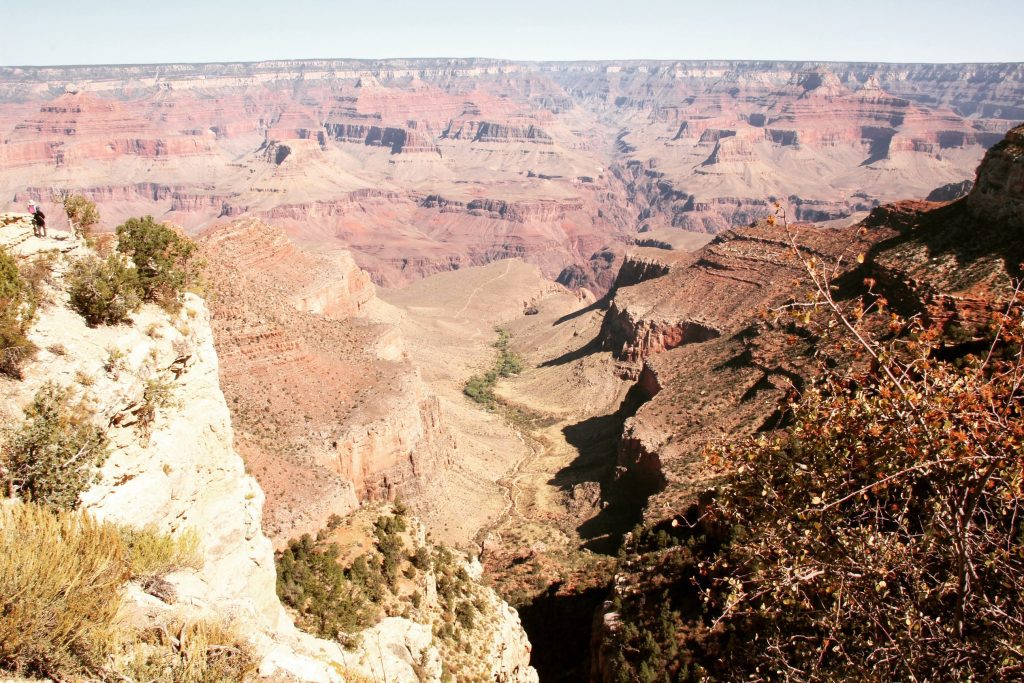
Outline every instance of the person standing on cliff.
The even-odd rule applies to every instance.
[[[34,200],[30,200],[28,204],[29,211],[32,215],[33,233],[36,236],[45,238],[47,236],[45,219],[45,215],[42,211],[36,204]]]

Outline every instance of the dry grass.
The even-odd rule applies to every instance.
[[[378,683],[377,679],[361,672],[335,664],[333,668],[341,676],[344,683]]]
[[[156,683],[221,683],[250,680],[256,676],[259,661],[251,645],[229,624],[211,621],[177,622],[144,631],[132,645],[118,672],[123,679]]]
[[[61,680],[98,671],[118,643],[117,614],[121,604],[121,587],[128,577],[121,540],[115,527],[97,522],[82,513],[65,511],[56,512],[31,504],[0,505],[0,667],[17,673],[46,676]]]

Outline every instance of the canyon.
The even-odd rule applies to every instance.
[[[548,278],[602,295],[611,285],[625,249],[642,232],[664,229],[713,233],[752,222],[776,199],[787,200],[797,221],[848,221],[889,200],[924,197],[937,188],[969,179],[985,149],[1024,116],[1024,72],[1019,64],[923,65],[766,62],[698,62],[544,63],[439,59],[386,61],[322,60],[221,64],[0,68],[0,194],[9,208],[72,190],[103,204],[104,227],[111,228],[129,215],[152,214],[194,232],[246,215],[282,228],[298,245],[347,248],[375,283],[395,287],[436,272],[518,257],[539,266]]]
[[[333,681],[332,667],[393,680],[417,680],[420,656],[430,663],[429,681],[441,678],[441,656],[429,622],[411,624],[395,613],[364,633],[365,646],[347,660],[339,646],[296,631],[273,590],[272,551],[343,520],[343,534],[398,499],[417,515],[416,542],[445,544],[463,553],[489,617],[477,635],[493,680],[613,680],[608,658],[618,616],[610,600],[641,593],[640,570],[615,556],[637,533],[677,526],[715,480],[701,455],[706,444],[771,430],[781,424],[780,406],[818,373],[813,346],[764,314],[789,302],[802,273],[790,240],[850,283],[869,273],[898,307],[948,321],[973,320],[1017,272],[1022,205],[1021,163],[1024,65],[923,65],[755,62],[522,63],[487,60],[312,60],[239,64],[0,68],[0,193],[11,210],[40,199],[57,229],[65,227],[56,199],[71,191],[96,201],[107,232],[128,216],[150,214],[180,226],[195,238],[204,267],[201,299],[191,295],[179,321],[148,307],[130,330],[88,329],[60,303],[49,308],[33,332],[41,349],[59,340],[80,353],[112,415],[141,391],[147,353],[170,369],[185,341],[196,349],[178,388],[189,409],[164,415],[147,445],[128,432],[82,505],[99,516],[167,527],[200,526],[208,549],[206,569],[179,578],[181,595],[212,610],[253,615],[252,638],[263,644],[263,674]],[[46,377],[71,378],[82,368],[46,349],[3,406],[11,414]],[[492,369],[502,336],[523,367],[495,383],[493,402],[475,403],[463,392],[469,380]],[[137,364],[119,378],[102,374],[100,350],[120,338]],[[23,222],[2,228],[10,249],[42,249]],[[776,202],[785,210],[792,238],[771,220]],[[61,250],[75,254],[86,247],[59,230]]]
[[[89,406],[90,418],[103,425],[110,440],[109,453],[80,497],[81,510],[100,521],[177,536],[195,535],[197,559],[194,566],[174,568],[156,583],[132,581],[123,588],[120,621],[139,632],[173,629],[174,622],[231,624],[250,645],[261,678],[278,681],[298,680],[328,683],[384,678],[397,681],[441,680],[444,671],[468,678],[530,683],[538,679],[529,664],[530,646],[517,614],[494,591],[482,584],[477,562],[462,555],[450,555],[476,608],[475,620],[458,634],[460,650],[433,632],[446,613],[438,594],[442,569],[428,569],[420,578],[424,592],[413,613],[385,614],[344,648],[336,640],[316,638],[297,628],[278,597],[273,543],[264,530],[292,533],[318,514],[317,503],[346,515],[348,537],[374,536],[357,517],[354,485],[361,496],[373,496],[388,463],[370,462],[366,473],[348,470],[340,488],[349,494],[333,501],[333,480],[302,459],[314,484],[326,485],[295,521],[280,510],[265,523],[264,509],[287,507],[262,464],[301,466],[279,458],[285,447],[302,447],[286,441],[278,450],[260,451],[264,444],[247,433],[253,423],[227,407],[222,382],[230,397],[238,382],[222,371],[210,311],[203,299],[190,292],[176,312],[147,303],[122,325],[90,326],[68,302],[65,289],[71,263],[92,253],[85,241],[65,231],[51,231],[48,240],[34,236],[27,215],[4,214],[0,245],[20,262],[46,267],[40,310],[29,334],[38,351],[25,363],[21,379],[1,377],[0,421],[9,426],[41,387],[58,386]],[[410,536],[415,545],[436,550],[419,523],[410,519]],[[332,297],[332,302],[359,301],[360,283],[367,277],[355,269],[351,299]],[[245,337],[224,335],[228,349],[253,352]],[[167,392],[144,420],[154,382]],[[265,422],[269,428],[292,427],[273,410]],[[245,223],[218,234],[219,238],[262,228]],[[355,443],[381,427],[356,425]],[[458,652],[473,652],[477,657],[460,663]],[[312,286],[299,301],[310,306]],[[298,333],[291,342],[300,348],[305,340]],[[385,506],[376,506],[374,513],[393,514]],[[345,459],[315,453],[331,463]],[[385,453],[393,459],[404,454],[397,449]],[[310,527],[315,531],[327,525],[318,520]],[[21,504],[5,498],[3,506]],[[337,267],[352,266],[342,258]]]

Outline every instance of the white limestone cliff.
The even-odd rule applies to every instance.
[[[21,259],[56,249],[52,301],[42,307],[29,336],[40,350],[27,365],[23,381],[1,379],[0,415],[14,421],[42,383],[51,381],[70,388],[94,407],[97,421],[106,427],[113,447],[94,485],[81,496],[82,507],[100,518],[139,527],[151,525],[170,533],[191,529],[198,533],[203,561],[201,569],[176,572],[167,577],[175,597],[160,599],[130,584],[126,601],[132,622],[140,624],[171,615],[228,620],[252,642],[261,659],[261,676],[309,681],[343,681],[357,674],[372,677],[376,669],[385,668],[388,681],[421,681],[405,660],[441,661],[429,627],[399,618],[388,618],[370,629],[361,650],[345,652],[338,644],[309,636],[297,629],[277,598],[273,548],[261,528],[263,493],[235,450],[229,412],[219,385],[218,364],[207,308],[201,298],[188,293],[179,312],[172,315],[153,305],[143,306],[130,325],[90,328],[68,305],[62,282],[69,258],[84,253],[86,247],[67,234],[46,241],[31,236],[25,223],[0,228],[0,243]],[[529,646],[516,615],[488,589],[484,588],[503,609],[499,628],[487,637],[507,638],[492,666],[496,680],[529,682],[537,678],[518,674],[529,670]],[[160,383],[168,389],[150,425],[140,424],[147,384]],[[440,680],[440,666],[430,668],[428,680]],[[400,642],[406,654],[392,654]]]

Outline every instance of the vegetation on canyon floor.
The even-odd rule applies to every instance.
[[[463,393],[471,399],[476,402],[489,407],[495,405],[496,399],[493,390],[499,378],[506,378],[522,372],[523,367],[522,358],[510,349],[511,335],[505,328],[495,327],[498,337],[493,345],[498,354],[491,368],[484,373],[471,376],[464,386]]]
[[[837,302],[826,266],[796,250],[814,287],[812,300],[786,307],[793,333],[816,338],[822,358],[821,377],[791,401],[786,429],[709,447],[706,460],[722,476],[718,485],[699,506],[634,539],[625,566],[639,578],[632,590],[619,592],[614,601],[623,623],[614,637],[613,668],[619,681],[732,680],[1009,680],[1024,672],[1024,530],[1019,512],[1024,499],[1024,462],[1021,458],[1024,305],[1019,286],[979,324],[965,332],[962,320],[948,336],[943,322],[926,323],[891,312],[868,280],[866,294]]]

